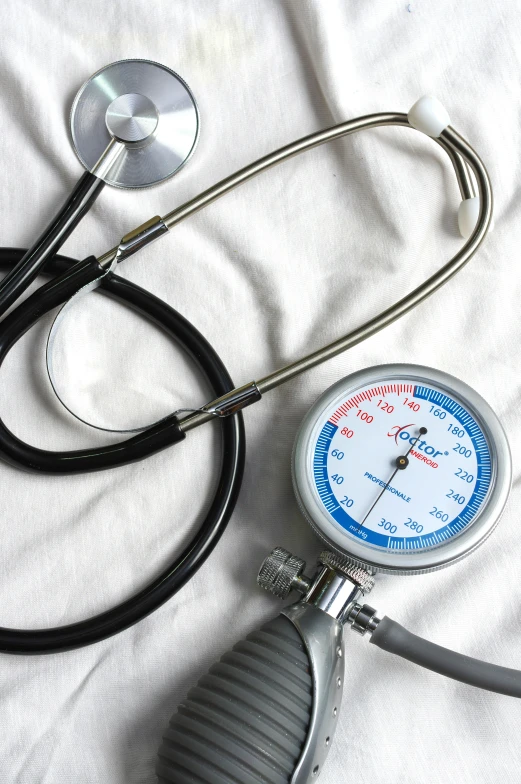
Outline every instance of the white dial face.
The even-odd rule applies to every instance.
[[[351,540],[377,551],[403,556],[443,546],[466,530],[479,515],[487,503],[493,480],[493,470],[490,443],[482,425],[470,405],[443,385],[404,377],[371,382],[340,393],[323,408],[312,428],[307,448],[307,469],[313,478],[311,484],[316,503],[332,530],[340,533],[347,549]]]

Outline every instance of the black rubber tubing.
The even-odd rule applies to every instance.
[[[222,459],[220,476],[213,500],[202,524],[194,538],[166,569],[135,595],[111,609],[83,621],[56,628],[28,630],[0,628],[0,652],[15,654],[41,654],[69,650],[97,642],[124,630],[154,611],[184,586],[211,553],[225,530],[237,500],[243,475],[245,452],[245,438],[242,414],[222,419]],[[226,368],[212,347],[193,326],[170,306],[134,284],[109,273],[105,277],[102,285],[104,292],[129,306],[162,328],[191,355],[208,380],[217,397],[235,387]],[[80,263],[63,256],[57,256],[47,262],[44,272],[60,275],[37,292],[40,296],[60,290],[62,295],[73,279],[72,291],[77,290],[80,279],[90,276],[95,268],[92,258]],[[47,309],[38,306],[33,294],[0,324],[0,344],[5,353]],[[50,461],[46,468],[52,467],[52,452],[44,452],[21,442],[2,425],[0,432],[4,456],[10,455],[13,462],[34,470],[45,470],[45,465],[37,464],[40,459]],[[25,250],[4,248],[0,252],[0,269],[9,268],[23,257]],[[28,455],[37,456],[36,464],[26,465],[19,459]],[[146,443],[137,459],[151,454],[150,445]],[[88,454],[87,470],[97,470],[91,462],[96,456]],[[160,442],[152,433],[153,445],[163,448],[169,444]],[[167,428],[167,436],[171,439],[174,428],[173,420]],[[14,439],[17,453],[9,453]],[[105,458],[99,468],[109,468]],[[125,458],[133,459],[132,452],[125,452]],[[85,455],[93,450],[83,450]],[[127,440],[127,445],[136,438]],[[57,455],[71,455],[66,452]]]
[[[0,318],[35,278],[47,259],[56,253],[90,208],[103,188],[105,182],[86,170],[76,184],[63,206],[33,245],[10,269],[8,274],[0,281]]]
[[[411,633],[398,623],[385,616],[378,624],[369,641],[383,650],[392,653],[437,673],[472,686],[508,696],[521,697],[521,671],[492,664],[461,654],[438,645]]]
[[[163,449],[183,439],[185,434],[180,430],[177,418],[172,415],[131,438],[107,446],[71,451],[48,451],[30,445],[17,438],[0,419],[0,459],[34,472],[69,474],[100,470],[119,466],[142,459]],[[76,264],[37,290],[0,323],[0,366],[15,343],[46,313],[65,302],[78,290],[101,276],[104,272],[93,256]],[[104,290],[125,301],[157,323],[162,324],[164,319],[172,323],[169,306],[141,289],[113,276],[104,285]],[[224,381],[214,352],[208,352],[209,345],[198,332],[189,326],[185,319],[174,319],[175,327],[174,334],[181,330],[178,339],[199,362],[205,373],[209,371],[213,376],[212,385],[216,380]]]

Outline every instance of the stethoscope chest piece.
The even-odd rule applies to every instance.
[[[124,149],[113,164],[100,176],[110,185],[125,188],[136,188],[154,185],[172,176],[183,166],[194,150],[199,132],[199,114],[193,95],[184,81],[173,71],[160,64],[142,59],[133,59],[115,62],[98,71],[81,87],[73,102],[70,121],[73,145],[80,162],[92,172],[112,141],[123,143]]]

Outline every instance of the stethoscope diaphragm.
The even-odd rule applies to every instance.
[[[125,148],[111,167],[100,176],[110,185],[123,188],[137,188],[151,186],[171,177],[187,162],[195,147],[199,133],[199,114],[194,97],[188,86],[178,74],[161,64],[142,59],[129,59],[110,64],[93,75],[79,90],[72,105],[70,120],[73,148],[86,170],[93,171],[113,139],[124,143]]]

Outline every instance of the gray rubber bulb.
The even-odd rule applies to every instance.
[[[218,661],[189,693],[177,709],[164,733],[156,769],[160,784],[289,784],[305,743],[310,723],[313,698],[313,683],[307,650],[295,626],[285,616],[280,615],[236,645]]]

